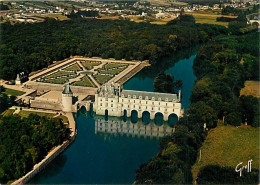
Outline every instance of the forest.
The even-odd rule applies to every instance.
[[[225,124],[230,124],[236,126],[246,122],[254,127],[259,127],[259,99],[252,96],[239,96],[240,91],[244,84],[245,80],[259,80],[258,43],[259,34],[256,31],[242,36],[229,35],[231,36],[217,36],[211,42],[201,45],[194,63],[194,71],[197,77],[197,80],[193,88],[191,98],[191,104],[184,115],[184,117],[179,120],[175,126],[175,131],[172,135],[164,137],[160,142],[159,151],[157,155],[151,158],[149,162],[142,165],[136,172],[136,183],[141,184],[192,184],[193,180],[191,172],[191,168],[196,161],[199,150],[208,132],[204,129],[204,125],[209,129],[213,128],[217,126],[218,119],[223,120]],[[220,183],[230,183],[235,182],[240,183],[258,183],[258,169],[253,169],[254,173],[248,178],[235,179],[231,182],[229,178],[220,176],[226,172],[234,176],[238,174],[231,173],[230,168],[207,166],[207,170],[202,168],[196,182],[209,184]],[[206,172],[209,170],[218,170],[219,175],[214,178],[212,174]]]
[[[69,129],[63,123],[61,119],[50,119],[33,114],[30,114],[28,118],[22,118],[18,115],[6,116],[0,116],[0,179],[0,183],[5,184],[21,177],[31,170],[35,164],[42,160],[51,149],[56,146],[63,143],[63,141],[69,138]]]
[[[33,71],[46,67],[56,61],[66,58],[72,55],[77,55],[89,57],[95,56],[99,56],[103,58],[111,58],[131,60],[133,59],[140,60],[150,60],[151,64],[159,63],[161,58],[165,56],[169,56],[172,52],[193,46],[198,43],[201,43],[210,40],[216,35],[228,33],[228,29],[222,26],[214,25],[208,25],[196,24],[186,17],[175,23],[166,25],[155,25],[148,23],[137,23],[129,21],[90,19],[83,19],[77,18],[66,21],[58,21],[51,19],[46,19],[44,22],[32,24],[24,24],[24,23],[12,25],[8,22],[1,25],[1,30],[0,35],[1,39],[0,44],[0,79],[13,80],[18,72],[24,72],[28,74]]]

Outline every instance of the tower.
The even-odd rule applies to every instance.
[[[62,93],[62,111],[67,112],[72,112],[72,100],[73,94],[70,88],[70,85],[68,84],[66,84],[64,89]]]
[[[17,85],[21,85],[21,81],[20,76],[21,75],[17,74],[17,79],[16,77],[15,84]]]

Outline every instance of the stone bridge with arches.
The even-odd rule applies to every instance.
[[[122,86],[116,83],[112,83],[110,84],[106,84],[99,88],[96,93],[92,100],[89,98],[77,105],[79,109],[83,104],[89,111],[91,106],[94,112],[99,115],[115,116],[120,117],[120,116],[131,117],[134,113],[139,118],[143,118],[145,113],[152,120],[158,116],[162,116],[164,121],[166,121],[170,118],[177,117],[178,119],[183,116],[184,109],[183,111],[181,104],[181,92],[179,91],[178,95],[176,94],[163,93],[140,91],[130,90],[126,90],[122,89]]]

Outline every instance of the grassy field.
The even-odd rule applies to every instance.
[[[40,116],[45,116],[49,118],[53,118],[53,116],[57,115],[52,113],[47,113],[39,112],[29,111],[21,110],[19,113],[19,114],[23,119],[23,117],[27,117],[31,114],[36,114]]]
[[[93,76],[97,81],[100,85],[101,85],[105,83],[114,77],[106,75],[95,75]]]
[[[65,78],[64,76],[64,78],[54,79],[46,79],[42,82],[47,83],[59,84],[63,84],[67,82],[69,82],[67,81],[71,78],[67,77]]]
[[[187,13],[187,14],[193,15],[195,19],[196,23],[207,24],[213,24],[225,26],[227,27],[228,26],[228,22],[220,22],[216,21],[217,16],[218,17],[222,17],[224,15],[220,15],[220,12],[216,11],[199,11],[195,12]],[[236,18],[236,16],[226,16],[224,17]]]
[[[260,85],[259,81],[247,81],[245,82],[245,86],[242,90],[241,88],[240,95],[251,95],[255,97],[260,98],[260,96],[259,89]]]
[[[215,128],[209,131],[208,135],[201,148],[201,160],[196,162],[192,169],[192,173],[195,180],[200,168],[206,165],[217,164],[223,166],[230,166],[235,168],[238,163],[243,162],[243,164],[246,164],[248,160],[252,159],[253,160],[252,164],[252,168],[258,168],[260,163],[259,162],[259,128],[254,128],[250,126],[242,126],[237,128],[233,126],[220,124]]]
[[[125,67],[125,69],[128,65],[129,64],[115,63],[108,63],[104,65],[103,68],[108,69],[121,67]]]
[[[81,81],[75,82],[71,85],[80,86],[91,87],[95,87],[95,85],[88,76],[86,76],[82,78]]]
[[[64,76],[71,75],[75,73],[63,71],[59,71],[57,72],[56,72],[50,75],[46,76],[46,78],[52,78]]]
[[[5,117],[5,116],[9,116],[14,115],[12,114],[16,111],[12,109],[8,109],[6,110],[0,114]]]
[[[6,88],[4,93],[8,95],[15,96],[19,96],[25,94],[25,92],[15,90]]]
[[[40,116],[44,116],[48,118],[53,118],[58,114],[51,113],[39,112],[29,111],[21,110],[19,113],[19,114],[22,118],[27,117],[31,114],[36,114]],[[56,117],[55,118],[59,118],[62,119],[64,123],[67,123],[68,122],[68,118],[66,116],[60,115]]]
[[[82,70],[78,64],[76,63],[74,63],[74,64],[68,67],[64,68],[64,70],[69,71],[81,71]]]
[[[98,61],[94,62],[96,61],[91,62],[93,61],[81,61],[81,64],[88,70],[94,69],[93,68],[93,67],[101,64],[102,63]]]

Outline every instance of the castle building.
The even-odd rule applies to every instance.
[[[184,111],[181,106],[181,92],[177,95],[178,94],[163,93],[151,92],[128,90],[124,90],[120,85],[116,83],[106,84],[99,89],[95,95],[94,111],[99,115],[118,116],[125,116],[130,117],[133,111],[137,111],[138,118],[142,118],[144,112],[148,112],[150,115],[150,119],[155,119],[156,114],[162,114],[164,121],[167,121],[170,115],[178,116],[178,118],[182,117]]]
[[[66,84],[64,89],[62,93],[62,111],[67,112],[72,112],[72,105],[73,101],[72,103],[73,94],[72,92],[69,84]]]

